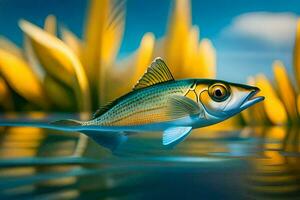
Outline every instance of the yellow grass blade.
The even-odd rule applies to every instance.
[[[122,5],[118,5],[117,0],[115,0],[117,5],[109,4],[109,11],[103,32],[103,41],[101,49],[101,59],[102,63],[104,66],[109,65],[111,65],[114,60],[115,60],[120,47],[124,31],[125,19],[125,9],[122,3],[118,3]]]
[[[45,75],[45,71],[42,68],[37,58],[31,45],[30,39],[25,35],[24,38],[24,49],[25,55],[27,59],[29,64],[35,73],[40,78],[38,79],[43,80]],[[45,21],[44,26],[45,31],[55,36],[57,31],[56,18],[54,15],[48,15]]]
[[[256,84],[261,90],[260,95],[265,96],[265,100],[263,101],[264,109],[268,118],[269,119],[271,123],[278,125],[285,124],[287,121],[287,114],[283,104],[279,98],[277,96],[271,84],[265,76],[261,74],[256,77]]]
[[[99,107],[99,100],[101,96],[99,96],[100,91],[104,86],[99,87],[99,79],[103,81],[103,74],[102,74],[104,70],[101,69],[101,56],[102,52],[103,33],[105,26],[105,21],[107,17],[109,11],[109,7],[110,1],[108,0],[90,0],[87,19],[85,28],[84,37],[84,45],[83,54],[84,66],[88,75],[91,88],[92,96],[92,101],[93,107]],[[101,92],[103,96],[103,91],[101,91]]]
[[[294,50],[293,55],[293,60],[295,75],[298,85],[299,89],[300,87],[300,19],[298,19],[297,24],[296,34]]]
[[[124,15],[125,15],[124,0],[117,0],[111,1],[108,5],[108,14],[105,20],[102,39],[101,52],[101,60],[100,75],[99,82],[100,106],[106,103],[106,99],[104,94],[106,93],[105,88],[106,88],[105,83],[110,80],[110,76],[107,69],[112,65],[114,60],[115,60],[120,47],[124,31],[125,19]]]
[[[29,38],[35,54],[42,65],[45,69],[51,76],[55,77],[70,86],[74,88],[79,108],[82,111],[90,111],[90,101],[89,86],[87,78],[84,70],[80,61],[72,51],[62,41],[38,27],[22,19],[19,23],[20,26],[23,31]]]
[[[48,75],[46,75],[43,83],[44,85],[45,93],[46,91],[47,95],[53,104],[58,108],[65,111],[70,111],[74,110],[74,96],[71,90],[71,88],[68,88],[59,82]]]
[[[99,100],[103,105],[105,91],[103,91],[105,88],[105,81],[110,78],[107,75],[107,68],[111,65],[113,60],[114,60],[119,49],[124,29],[124,6],[123,1],[111,0],[104,0],[100,1],[96,0],[90,0],[89,12],[84,36],[85,47],[84,48],[84,64],[88,73],[92,89],[93,95],[93,104],[95,105]]]
[[[22,58],[23,56],[22,50],[16,45],[8,39],[2,36],[0,36],[0,48],[13,54],[18,57]]]
[[[203,39],[200,43],[198,53],[198,62],[194,62],[197,63],[197,66],[193,66],[196,71],[194,75],[195,77],[210,78],[215,78],[216,74],[216,52],[210,40],[206,39]]]
[[[47,105],[47,100],[43,92],[41,83],[26,62],[21,58],[17,57],[13,54],[6,51],[0,49],[0,73],[5,79],[10,86],[12,88],[20,95],[22,96],[30,102],[38,105],[44,107]]]
[[[75,53],[80,60],[82,60],[82,47],[83,49],[82,43],[78,37],[75,34],[65,27],[61,27],[61,33],[62,39],[67,46]]]
[[[146,33],[143,37],[140,44],[135,60],[135,73],[133,77],[133,81],[134,83],[138,81],[143,75],[147,69],[147,68],[151,63],[153,56],[153,50],[155,42],[155,36],[151,33]]]
[[[85,44],[84,51],[84,60],[85,60],[84,64],[86,68],[89,79],[95,84],[97,77],[99,77],[100,57],[101,55],[102,37],[105,24],[105,20],[107,17],[109,10],[109,0],[90,0],[90,4],[89,7],[87,20],[84,35],[84,40]]]
[[[8,110],[12,110],[13,106],[13,103],[10,91],[7,85],[2,77],[0,77],[0,104],[4,109]]]
[[[131,91],[136,82],[134,79],[134,75],[137,73],[135,68],[136,64],[136,53],[134,53],[121,60],[119,60],[115,63],[108,69],[109,79],[109,83],[105,85],[105,90],[110,92],[105,93],[105,100],[110,101],[111,101]],[[128,79],[127,79],[123,77],[128,77]],[[109,84],[112,83],[114,84]]]
[[[69,58],[66,58],[66,54],[69,54],[68,49],[64,43],[58,39],[36,26],[22,19],[19,24],[22,30],[26,35],[29,39],[31,45],[36,56],[41,64],[45,69],[48,73],[57,78],[63,82],[68,85],[73,85],[73,80],[74,70],[71,63]]]
[[[48,15],[45,21],[44,28],[47,32],[55,36],[57,32],[57,26],[56,17],[53,15]]]
[[[185,55],[183,63],[182,72],[178,78],[189,78],[197,76],[195,72],[196,71],[195,68],[197,62],[198,54],[199,34],[199,29],[197,26],[193,26],[190,31],[189,34],[186,48]]]
[[[165,43],[165,37],[161,37],[163,38],[157,38],[155,43],[154,46],[154,50],[153,55],[154,59],[156,57],[162,57],[166,62],[165,49],[164,51],[165,47],[164,49]],[[173,74],[173,71],[175,71],[168,63],[167,64]]]
[[[300,93],[297,97],[297,107],[298,113],[300,116]]]
[[[275,79],[279,94],[285,106],[287,112],[292,121],[296,121],[298,117],[297,113],[296,100],[296,94],[292,85],[291,80],[282,62],[276,60],[273,64],[273,70]]]
[[[253,123],[251,119],[251,114],[250,113],[252,112],[247,109],[243,111],[242,110],[241,114],[244,121],[247,125],[252,125]]]
[[[45,72],[43,68],[41,66],[35,54],[31,45],[30,39],[25,35],[24,38],[24,53],[28,62],[28,63],[34,72],[40,80],[44,80],[43,79],[45,75]]]
[[[185,1],[181,0],[176,0],[174,3],[174,8],[172,12],[167,35],[165,39],[165,44],[164,48],[166,53],[164,53],[166,61],[171,68],[175,77],[179,77],[182,71],[181,67],[182,67],[184,63],[185,51],[187,47],[187,43],[189,35],[191,22],[190,15],[191,17],[190,8],[190,1],[188,0]]]

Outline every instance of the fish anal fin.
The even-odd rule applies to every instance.
[[[173,127],[166,129],[163,133],[163,137],[162,141],[163,145],[169,145],[173,144],[182,140],[189,134],[192,129],[192,127],[190,126],[184,126],[180,127]]]
[[[174,81],[173,75],[171,73],[169,69],[163,60],[159,57],[155,59],[148,68],[144,75],[143,75],[134,87],[133,90],[136,90],[160,83],[170,81]]]
[[[106,132],[96,131],[86,130],[82,130],[79,132],[83,133],[92,139],[98,144],[112,151],[112,152],[117,149],[120,145],[127,141],[128,137],[128,136],[121,132]]]

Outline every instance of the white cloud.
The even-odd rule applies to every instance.
[[[293,43],[296,29],[297,15],[288,12],[284,13],[260,12],[253,12],[251,13],[247,13],[237,16],[228,27],[225,28],[222,33],[222,36],[226,38],[228,37],[232,38],[239,37],[247,39],[249,38],[258,40],[276,46],[282,47],[289,46]]]

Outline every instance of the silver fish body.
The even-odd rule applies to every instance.
[[[258,88],[251,86],[226,82],[227,81],[204,79],[195,79],[175,80],[168,68],[162,59],[157,58],[151,65],[146,72],[133,89],[133,91],[117,99],[105,107],[99,109],[91,120],[82,122],[74,120],[62,120],[56,123],[63,125],[80,126],[80,129],[101,127],[101,130],[106,129],[112,132],[130,132],[153,131],[163,131],[163,144],[166,145],[173,143],[186,136],[192,129],[206,126],[220,122],[263,100],[263,97],[254,97],[259,90]]]
[[[170,115],[169,117],[166,112],[166,108],[168,103],[168,99],[173,96],[184,96],[189,91],[190,87],[194,84],[195,80],[182,80],[178,81],[175,81],[158,84],[147,88],[131,92],[121,99],[109,110],[102,115],[92,120],[83,123],[83,125],[115,126],[136,126],[157,123],[169,122],[173,120]]]

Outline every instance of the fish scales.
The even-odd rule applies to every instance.
[[[162,85],[147,88],[143,90],[139,90],[130,95],[128,98],[124,99],[117,104],[108,111],[98,118],[89,122],[93,123],[91,124],[110,126],[116,126],[137,125],[151,123],[160,122],[169,120],[166,114],[166,105],[167,107],[168,96],[173,95],[184,95],[189,88],[191,84],[184,81],[174,82],[166,83]]]

